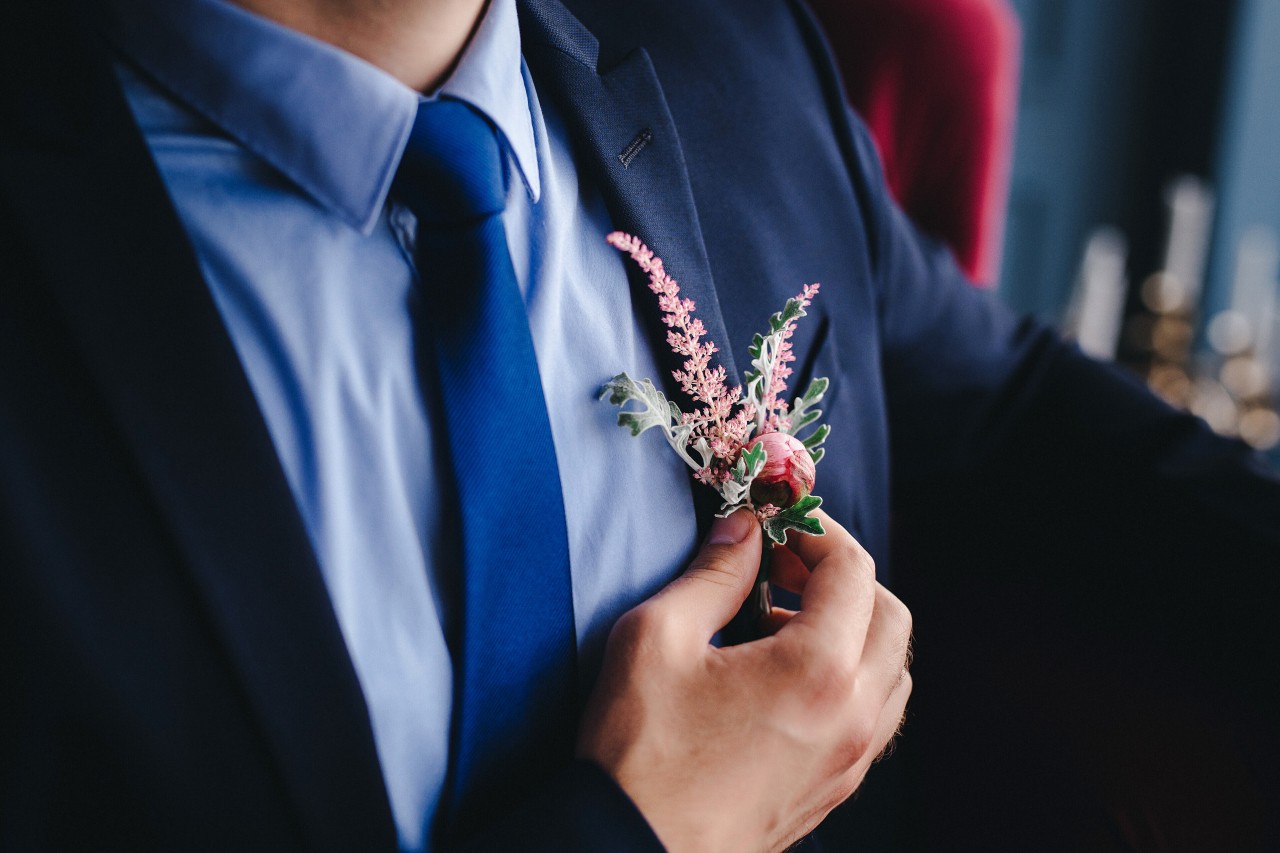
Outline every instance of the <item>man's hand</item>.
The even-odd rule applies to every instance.
[[[709,645],[710,638],[730,620],[748,593],[757,570],[761,544],[759,525],[747,511],[716,522],[701,552],[681,578],[619,619],[609,638],[603,671],[584,720],[577,751],[605,768],[630,796],[669,850],[778,850],[798,840],[859,786],[869,767],[895,734],[912,686],[905,666],[912,623],[907,608],[875,581],[873,561],[847,531],[822,514],[826,536],[795,535],[774,553],[774,580],[802,594],[800,612],[777,610],[768,618],[769,637],[724,649]]]

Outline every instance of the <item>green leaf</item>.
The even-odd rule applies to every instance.
[[[713,455],[706,438],[692,439],[697,423],[685,423],[685,416],[674,402],[667,400],[648,378],[637,382],[623,372],[602,385],[599,397],[620,406],[636,402],[637,408],[620,411],[617,419],[618,425],[628,428],[634,437],[654,427],[660,428],[668,443],[686,464],[697,472],[711,465]]]
[[[785,432],[794,436],[803,428],[812,424],[820,418],[822,410],[810,408],[820,402],[829,386],[829,380],[824,377],[818,377],[811,381],[804,395],[795,399],[791,412],[791,423]]]
[[[831,429],[830,425],[823,424],[808,437],[802,440],[802,444],[811,451],[820,446],[830,434]]]
[[[759,444],[754,447],[743,452],[740,461],[743,465],[746,476],[751,477],[758,473],[765,463],[767,455],[767,451],[763,444]]]
[[[793,412],[789,433],[793,435],[801,429],[819,419],[822,414],[822,410],[815,409],[807,410],[797,416],[801,409],[798,409]]]
[[[800,300],[793,297],[786,302],[782,311],[773,315],[770,319],[770,323],[771,331],[775,333],[779,331],[788,323],[806,315],[805,311]]]
[[[603,385],[598,395],[600,399],[608,398],[610,403],[619,406],[636,397],[636,384],[625,372],[615,376]]]
[[[726,500],[715,514],[718,517],[725,518],[742,508],[752,509],[750,502],[746,500],[739,500],[735,502],[731,502]]]
[[[808,534],[818,536],[825,535],[825,531],[819,519],[812,517],[801,518],[789,523],[794,524],[795,529],[799,529]]]
[[[668,427],[673,418],[678,422],[679,410],[668,403],[663,394],[655,388],[650,380],[636,382],[624,372],[611,379],[602,386],[599,397],[619,406],[634,402],[639,404],[641,408],[620,412],[618,416],[618,424],[630,430],[634,436],[654,427]]]
[[[824,456],[826,452],[824,448],[817,448],[809,451],[812,460],[815,466],[819,463]]]
[[[785,545],[788,530],[797,530],[810,535],[824,535],[825,531],[817,518],[810,518],[792,519],[779,516],[768,519],[764,522],[765,533],[775,542]]]
[[[624,412],[618,415],[617,424],[622,427],[628,428],[633,436],[637,436],[648,429],[662,425],[662,421],[651,417],[648,413],[639,414]]]
[[[749,451],[744,451],[730,471],[730,477],[718,487],[724,503],[721,514],[728,508],[736,508],[751,505],[749,493],[752,482],[763,467],[767,458],[767,450],[761,445]]]
[[[824,535],[825,531],[819,520],[807,514],[821,506],[822,498],[810,495],[777,515],[764,521],[764,529],[772,540],[781,544],[785,543],[788,530],[798,530],[810,535]]]
[[[807,407],[820,401],[829,386],[829,380],[826,376],[813,379],[802,397],[797,404],[797,408]]]
[[[804,517],[811,511],[821,506],[823,500],[818,496],[810,495],[801,499],[788,509],[779,514],[786,517]]]
[[[620,412],[617,421],[619,425],[628,428],[634,436],[654,427],[661,427],[668,431],[672,422],[679,423],[679,409],[668,402],[663,394],[647,379],[637,382],[624,373],[607,382],[600,393],[603,398],[606,394],[615,405],[623,405],[633,402],[640,404],[641,408]]]

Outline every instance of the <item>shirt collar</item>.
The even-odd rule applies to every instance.
[[[422,96],[376,67],[333,46],[277,24],[222,0],[116,0],[107,34],[120,51],[175,97],[270,165],[357,230],[368,233],[378,221]],[[520,38],[514,0],[493,0],[455,70],[437,93],[465,100],[485,113],[498,128],[521,173],[528,192],[536,202],[540,189],[529,99],[521,71]]]
[[[522,66],[520,33],[515,0],[490,0],[489,8],[463,54],[457,67],[438,92],[468,102],[482,111],[495,123],[515,159],[530,197],[536,202],[540,196],[540,181],[530,103],[531,95],[526,89]]]

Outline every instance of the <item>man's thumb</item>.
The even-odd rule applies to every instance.
[[[750,592],[758,571],[761,551],[760,525],[750,510],[742,509],[727,518],[716,518],[705,543],[686,571],[664,590],[662,606],[678,609],[675,615],[681,623],[698,632],[700,642],[706,642],[732,619]]]

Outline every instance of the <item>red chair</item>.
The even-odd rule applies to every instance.
[[[968,277],[987,285],[997,277],[1008,190],[1018,80],[1020,28],[1007,0],[811,0],[811,5],[824,28],[840,65],[850,103],[866,121],[879,147],[890,188],[905,211],[926,232],[948,243]]]

